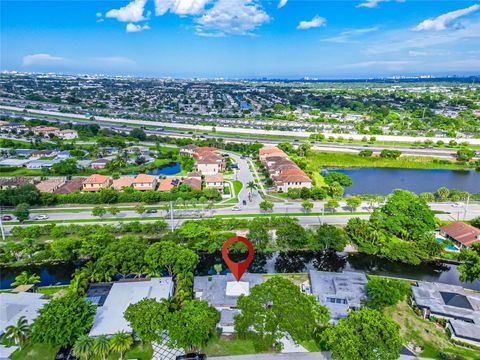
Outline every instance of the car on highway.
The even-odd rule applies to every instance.
[[[464,206],[464,204],[462,203],[454,203],[453,202],[452,207],[459,208]]]
[[[232,209],[234,211],[240,211],[241,210],[239,206],[233,206]]]
[[[13,220],[13,217],[10,215],[3,215],[1,218],[2,221],[9,221]]]
[[[155,209],[149,209],[145,211],[147,212],[145,213],[149,214],[153,214],[159,212]]]
[[[44,214],[41,214],[37,215],[32,219],[37,220],[45,220],[49,218],[49,216]]]
[[[245,200],[243,200],[242,203],[244,206],[247,205],[247,201]]]

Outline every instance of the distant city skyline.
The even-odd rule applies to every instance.
[[[398,76],[421,76],[478,75],[480,71],[480,6],[478,1],[420,1],[410,0],[304,1],[288,0],[270,1],[248,0],[176,0],[40,1],[5,0],[1,2],[1,48],[0,67],[2,71],[43,72],[144,76],[150,77],[251,79],[299,79],[305,77],[324,79],[375,78]]]

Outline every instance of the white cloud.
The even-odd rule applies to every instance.
[[[158,16],[162,16],[168,11],[178,15],[194,15],[199,14],[203,12],[206,5],[213,0],[154,0],[155,10],[155,14]]]
[[[96,15],[96,17],[100,18],[101,16],[102,18],[102,13],[101,12],[97,12]]]
[[[326,19],[317,15],[311,20],[309,21],[300,21],[300,22],[297,27],[297,29],[304,30],[313,28],[317,28],[325,25],[326,23]]]
[[[196,34],[203,36],[223,36],[227,34],[242,35],[252,34],[250,33],[261,25],[270,21],[269,15],[253,0],[218,0],[213,7],[209,8],[203,15],[195,20],[198,25],[196,28]]]
[[[41,54],[37,54],[27,55],[23,57],[23,65],[27,66],[38,65],[49,65],[58,64],[64,61],[65,59],[61,57],[53,56],[49,54],[43,53],[39,53]]]
[[[144,26],[134,24],[132,23],[128,23],[126,26],[126,31],[127,33],[140,32],[144,30],[149,30],[150,28],[148,24],[142,25]]]
[[[321,39],[325,42],[342,43],[352,42],[352,38],[354,38],[360,36],[364,34],[375,32],[378,30],[378,27],[373,27],[369,28],[364,28],[354,29],[343,31],[337,36]]]
[[[285,6],[287,4],[288,0],[280,0],[278,4],[277,8],[281,8]]]
[[[430,31],[428,30],[436,31],[440,31],[448,29],[459,29],[463,28],[463,24],[453,21],[460,17],[465,16],[480,9],[480,5],[478,3],[467,8],[462,9],[446,13],[439,16],[433,19],[432,18],[424,20],[413,29],[415,31]]]
[[[141,21],[146,19],[143,14],[145,6],[147,0],[134,0],[125,6],[119,9],[113,9],[107,12],[105,16],[108,18],[115,18],[119,21],[124,22],[136,22]]]
[[[363,8],[361,7],[368,8],[374,8],[378,7],[379,4],[383,2],[390,2],[390,0],[365,0],[365,2],[361,3],[356,6],[358,8]],[[406,1],[405,0],[394,0],[398,3],[402,3]]]

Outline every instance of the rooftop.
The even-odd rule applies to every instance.
[[[469,248],[474,242],[480,242],[480,229],[473,226],[460,221],[457,221],[450,224],[444,226],[439,229],[445,233],[452,238],[456,240]]]
[[[367,279],[364,273],[347,271],[337,273],[311,270],[309,274],[311,284],[312,294],[316,296],[320,303],[325,305],[329,308],[331,315],[331,322],[336,323],[339,319],[347,317],[349,308],[359,309],[363,300],[367,298],[366,285]]]
[[[134,304],[145,298],[153,298],[157,300],[166,299],[170,298],[173,293],[173,282],[171,277],[163,277],[161,278],[152,278],[149,280],[142,280],[119,282],[113,284],[103,305],[98,307],[94,320],[93,326],[90,332],[89,336],[110,335],[120,331],[133,332],[127,320],[125,320],[123,314],[130,304]]]
[[[38,315],[38,311],[49,301],[43,298],[43,294],[27,292],[21,292],[19,293],[0,293],[0,333],[3,333],[6,327],[10,325],[15,325],[20,317],[24,316],[30,324]]]
[[[102,184],[110,180],[110,177],[98,174],[94,174],[90,176],[84,181],[84,184]]]

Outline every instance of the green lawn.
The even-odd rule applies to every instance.
[[[213,338],[202,351],[209,356],[222,356],[235,355],[252,354],[257,353],[254,348],[252,340],[247,340],[237,339],[234,337],[230,337],[222,336]]]
[[[250,214],[243,214],[221,215],[214,215],[214,217],[225,218],[247,218],[252,217],[250,218],[261,217],[288,217],[309,216],[323,216],[346,215],[367,215],[371,213],[367,212],[327,212],[323,213],[319,212],[312,212],[306,213],[300,212],[295,212],[293,213],[272,213]]]
[[[37,344],[30,344],[25,346],[22,350],[18,350],[13,353],[11,357],[12,360],[54,360],[55,356],[59,349],[59,347],[36,343]]]
[[[37,288],[37,292],[40,293],[47,295],[52,295],[60,291],[68,288],[68,285],[62,285],[60,286],[47,286],[39,287]]]
[[[443,328],[434,323],[417,316],[413,310],[408,305],[406,300],[394,306],[385,309],[385,313],[399,323],[401,328],[401,333],[405,340],[423,348],[423,350],[420,356],[430,358],[441,359],[441,352],[459,355],[465,359],[480,360],[480,351],[458,346],[450,342]]]
[[[309,280],[309,276],[308,273],[279,273],[275,274],[266,274],[264,275],[265,281],[272,277],[276,276],[280,276],[285,278],[297,285],[300,285],[305,282]]]
[[[397,168],[431,168],[454,169],[461,169],[468,168],[467,166],[459,164],[454,161],[450,161],[443,159],[436,159],[440,162],[435,162],[433,157],[407,156],[402,156],[397,159],[387,159],[376,156],[368,157],[362,157],[356,154],[337,152],[313,151],[309,151],[306,158],[309,163],[309,167],[313,170],[317,171],[322,168],[327,167],[374,167]]]
[[[233,183],[234,190],[235,192],[235,196],[239,196],[238,195],[241,190],[243,186],[243,184],[242,182],[238,180],[234,180]]]
[[[152,347],[150,343],[145,343],[143,347],[139,343],[135,343],[131,349],[125,353],[123,359],[130,359],[147,360],[151,360],[153,355],[153,351]],[[112,352],[108,355],[107,360],[119,360],[119,354],[115,352]],[[91,356],[88,360],[101,360],[101,358],[97,356]]]

